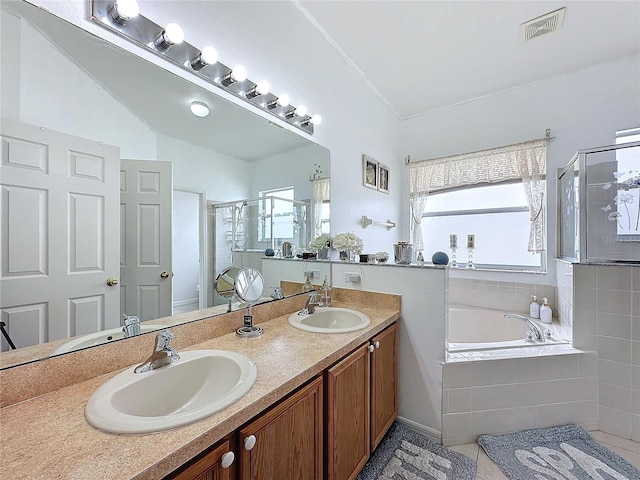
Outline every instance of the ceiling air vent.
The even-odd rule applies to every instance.
[[[562,25],[565,12],[565,7],[554,11],[526,22],[521,25],[521,29],[524,42],[545,34],[553,32],[559,29]]]

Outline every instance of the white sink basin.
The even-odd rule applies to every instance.
[[[293,327],[312,332],[321,333],[342,333],[354,331],[362,329],[366,327],[370,324],[370,318],[366,315],[360,312],[350,309],[333,307],[318,307],[313,314],[301,315],[297,312],[289,316],[288,321]]]
[[[106,343],[125,338],[121,327],[112,329],[100,331],[75,338],[72,340],[63,344],[55,349],[49,356],[52,356]],[[140,325],[141,334],[166,328],[166,325]]]
[[[135,374],[132,367],[110,379],[97,389],[89,399],[85,412],[88,422],[99,429],[115,433],[145,433],[161,431],[188,424],[224,409],[238,400],[251,389],[256,380],[257,368],[247,357],[234,352],[218,350],[179,351],[180,359],[170,365],[146,372]]]

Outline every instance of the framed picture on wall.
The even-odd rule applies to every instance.
[[[367,155],[362,155],[363,173],[363,185],[368,188],[377,189],[379,184],[377,183],[378,177],[378,162]]]
[[[389,193],[389,169],[385,164],[378,163],[378,173],[377,177],[378,181],[378,190],[385,193]]]

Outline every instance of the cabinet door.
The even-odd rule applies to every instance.
[[[371,452],[375,449],[387,431],[398,415],[397,358],[398,324],[396,322],[372,339],[372,344],[374,348],[372,356],[371,374]]]
[[[240,479],[245,480],[321,480],[323,469],[323,398],[322,377],[318,377],[300,390],[277,405],[269,411],[261,415],[240,430]]]
[[[176,473],[170,475],[164,480],[231,480],[229,461],[233,462],[233,455],[229,439],[225,439],[212,448],[211,450],[181,469]]]
[[[370,373],[370,359],[369,344],[365,344],[327,371],[326,375],[327,401],[327,479],[332,480],[346,480],[355,478],[368,459],[370,443],[369,437]]]

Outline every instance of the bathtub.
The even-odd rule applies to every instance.
[[[448,330],[447,351],[452,352],[471,351],[523,347],[540,346],[567,343],[561,336],[555,324],[546,324],[532,319],[539,328],[541,333],[546,329],[550,329],[552,333],[551,339],[547,339],[543,342],[530,343],[525,341],[526,333],[529,329],[526,324],[516,319],[504,317],[505,311],[493,310],[469,307],[458,307],[450,306],[448,313]]]

